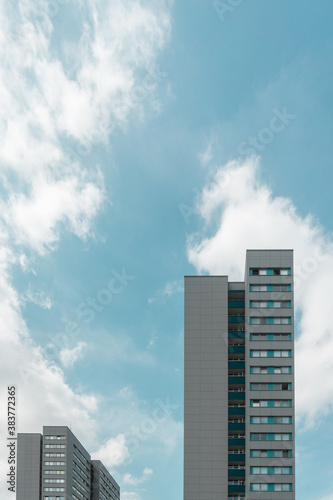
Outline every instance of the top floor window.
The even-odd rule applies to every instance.
[[[250,268],[250,275],[257,276],[287,276],[291,274],[291,269],[289,268]]]
[[[287,284],[277,285],[276,284],[258,285],[250,284],[250,291],[255,292],[271,292],[269,291],[276,292],[286,292],[291,291],[291,284]]]
[[[44,439],[57,440],[61,440],[66,439],[66,436],[64,435],[46,435],[45,434]]]

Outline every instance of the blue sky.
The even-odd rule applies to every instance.
[[[1,400],[5,402],[7,385],[16,383],[19,395],[18,420],[19,432],[41,432],[42,425],[69,425],[89,451],[106,464],[122,487],[122,500],[182,499],[183,367],[183,275],[218,272],[242,280],[246,248],[295,248],[297,322],[297,498],[304,500],[332,500],[331,432],[333,404],[333,331],[330,317],[333,270],[332,229],[332,49],[333,6],[328,0],[287,3],[251,1],[169,0],[24,0],[0,6],[0,181],[1,205],[0,228]],[[5,453],[1,453],[1,498],[9,499],[4,480],[7,469]],[[3,414],[0,418],[3,442],[6,426]]]

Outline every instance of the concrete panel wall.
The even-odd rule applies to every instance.
[[[42,436],[39,434],[23,434],[18,433],[17,456],[17,500],[40,500],[41,496],[41,479],[40,475],[41,465],[41,456]]]
[[[285,500],[295,500],[295,460],[294,387],[294,321],[293,278],[293,252],[289,250],[251,250],[247,252],[245,275],[245,292],[246,350],[246,490],[246,499],[251,500],[273,500],[277,498]],[[250,490],[250,483],[291,483],[293,492],[255,492]],[[250,399],[292,399],[292,407],[276,408],[250,408]],[[269,317],[267,316],[280,317],[290,316],[292,320],[292,325],[250,325],[250,316]],[[268,425],[250,424],[250,416],[291,416],[293,424],[280,424]],[[261,309],[250,308],[250,300],[291,300],[291,308],[281,309],[277,308]],[[250,475],[250,467],[268,467],[293,467],[293,475]],[[292,384],[292,391],[250,391],[250,383],[276,383],[287,382]],[[261,450],[292,450],[292,458],[250,458],[250,449]],[[250,441],[250,433],[292,433],[293,441]],[[276,357],[272,358],[250,358],[250,349],[255,350],[270,350],[289,349],[293,352],[291,358]],[[292,366],[292,374],[250,374],[250,366]],[[291,268],[291,276],[250,276],[249,268]],[[250,292],[250,284],[291,284],[291,292]],[[250,341],[250,333],[291,333],[291,341],[272,341],[262,340]]]
[[[226,276],[210,277],[185,277],[185,391],[184,412],[185,434],[184,457],[184,500],[219,500],[228,498],[228,309],[228,280]]]

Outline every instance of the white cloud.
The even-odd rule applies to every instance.
[[[184,291],[183,282],[179,280],[173,280],[175,281],[167,282],[163,290],[163,295],[169,296],[173,295],[177,293],[181,293]]]
[[[125,436],[122,434],[118,434],[115,438],[111,438],[94,453],[93,453],[91,458],[101,460],[106,467],[114,467],[119,466],[125,463],[129,460],[130,454],[126,444]]]
[[[146,467],[143,471],[142,476],[140,477],[135,477],[133,476],[129,473],[124,474],[123,481],[124,485],[130,485],[135,487],[147,481],[151,478],[153,474],[153,470],[150,468]],[[141,496],[136,492],[123,492],[123,490],[121,496],[122,500],[140,500]]]
[[[145,401],[141,401],[131,387],[125,387],[107,401],[108,407],[100,410],[102,427],[106,429],[111,425],[115,433],[124,434],[126,441],[126,446],[133,460],[138,455],[147,454],[155,456],[156,453],[171,454],[181,444],[183,435],[183,424],[176,420],[176,413],[180,405],[169,397],[162,396],[153,402]],[[110,408],[115,408],[115,411],[111,411]]]
[[[52,306],[52,302],[49,296],[44,291],[34,292],[31,287],[30,285],[25,293],[24,291],[24,293],[22,299],[25,302],[31,302],[39,306],[44,309],[50,310]]]
[[[82,174],[65,179],[49,181],[45,179],[35,180],[30,195],[14,194],[9,198],[5,218],[7,225],[14,234],[16,243],[29,246],[41,253],[52,246],[59,238],[60,228],[64,226],[79,237],[84,238],[89,235],[92,219],[97,215],[104,197],[102,186],[92,182],[87,182]]]
[[[137,493],[133,492],[123,492],[122,490],[121,495],[122,500],[141,500],[141,496]]]
[[[212,183],[203,190],[198,209],[205,222],[205,228],[202,234],[193,235],[188,241],[188,258],[199,272],[206,271],[212,274],[228,274],[231,280],[243,280],[245,251],[252,248],[288,248],[295,249],[295,298],[296,308],[301,318],[299,323],[300,335],[296,343],[296,394],[297,414],[299,418],[305,417],[307,426],[314,424],[317,418],[332,411],[333,391],[333,362],[330,354],[333,350],[333,331],[330,312],[331,283],[333,279],[333,264],[332,239],[310,215],[303,217],[299,215],[291,200],[281,197],[274,197],[270,189],[260,179],[258,159],[251,158],[241,163],[234,161],[217,170]]]
[[[157,336],[153,334],[149,340],[147,345],[148,349],[151,349],[155,347],[156,343],[157,339],[158,341],[158,336]]]
[[[333,500],[333,493],[331,494],[330,494],[326,496],[320,498],[320,500]]]
[[[25,328],[21,318],[13,309],[10,316],[10,329],[7,336],[1,335],[0,342],[1,361],[0,366],[0,378],[1,382],[0,397],[3,402],[7,400],[6,387],[15,384],[17,388],[17,403],[16,407],[18,431],[41,433],[43,425],[72,425],[72,430],[88,449],[96,441],[97,433],[96,417],[98,406],[98,399],[95,395],[74,392],[66,382],[62,370],[44,359],[41,349],[33,345],[31,341],[20,338],[18,332],[27,333],[20,329]],[[1,476],[5,478],[9,466],[3,453],[0,462]],[[1,439],[4,440],[7,426],[4,413],[0,417]],[[10,499],[6,486],[5,479],[0,484],[1,499]],[[1,309],[0,313],[3,320],[9,317]],[[5,321],[4,330],[8,325],[8,319]],[[16,326],[17,335],[14,335],[14,326]]]
[[[26,255],[22,253],[18,258],[18,261],[20,265],[22,270],[25,272],[30,272],[35,275],[36,275],[36,273],[32,267],[27,256]]]
[[[62,224],[81,238],[89,235],[92,221],[102,206],[105,196],[102,175],[83,168],[82,161],[96,144],[106,143],[111,132],[117,127],[123,127],[131,113],[142,117],[160,81],[155,65],[157,54],[164,46],[170,32],[170,21],[167,2],[153,2],[148,6],[142,1],[115,0],[112,5],[105,1],[91,2],[81,11],[78,7],[75,13],[76,39],[63,39],[63,32],[59,38],[48,14],[48,3],[44,0],[25,0],[19,9],[9,4],[0,6],[0,133],[0,160],[2,165],[0,177],[8,192],[8,198],[0,207],[10,234],[18,244],[29,245],[41,253],[59,239],[59,231]],[[74,155],[64,148],[69,137],[76,142]],[[56,15],[62,16],[61,7]]]
[[[203,167],[208,167],[212,160],[214,155],[213,154],[213,147],[214,149],[216,139],[212,138],[208,144],[204,149],[203,151],[198,154],[198,157]]]
[[[158,290],[155,297],[149,297],[148,299],[148,303],[151,304],[156,304],[161,305],[166,303],[166,299],[167,299],[174,295],[178,293],[182,293],[184,290],[183,281],[181,280],[172,280],[174,281],[169,281],[165,283],[164,287]]]
[[[87,346],[88,345],[84,342],[79,342],[75,347],[71,349],[69,348],[64,348],[60,351],[59,356],[61,362],[63,366],[67,368],[73,366],[75,362],[83,357],[82,352],[83,348]]]
[[[126,484],[134,485],[135,486],[140,484],[146,481],[152,477],[153,471],[151,468],[146,467],[143,471],[143,473],[141,477],[135,477],[130,474],[131,473],[126,473],[123,478],[123,482]]]
[[[100,424],[96,416],[100,397],[72,390],[66,382],[63,371],[57,366],[47,361],[40,347],[33,343],[20,307],[20,299],[12,284],[12,267],[18,263],[23,272],[38,273],[30,266],[35,257],[53,250],[65,230],[83,239],[94,235],[93,224],[106,199],[103,176],[95,164],[85,168],[84,161],[95,145],[107,143],[110,134],[117,127],[123,128],[130,116],[144,118],[145,109],[150,107],[160,79],[150,75],[156,71],[156,57],[170,35],[169,2],[115,0],[111,4],[104,0],[72,3],[73,12],[59,1],[59,10],[52,13],[46,0],[21,0],[19,7],[9,2],[0,2],[0,181],[4,195],[0,205],[0,358],[1,402],[6,400],[5,386],[15,383],[18,388],[18,419],[20,432],[41,432],[43,425],[72,425],[73,431],[87,448],[95,444]],[[7,465],[5,459],[0,460],[0,496],[5,500],[11,497],[6,488]],[[69,364],[80,355],[83,344],[61,353],[63,362]],[[47,296],[33,292],[27,298],[47,309],[52,306]],[[59,21],[66,8],[66,23],[74,28],[66,33],[66,24],[59,30]],[[3,440],[6,427],[3,414],[0,418],[1,439]],[[117,437],[116,442],[121,457],[121,439]]]

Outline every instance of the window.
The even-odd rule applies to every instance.
[[[286,407],[291,406],[291,400],[275,400],[274,403],[274,407]]]
[[[258,325],[263,324],[267,324],[267,318],[251,317],[250,318],[250,324]]]
[[[291,384],[286,383],[280,384],[282,383],[251,383],[250,386],[250,390],[262,390],[260,391],[267,390],[290,390],[291,388]]]
[[[267,357],[267,351],[259,350],[251,350],[250,352],[250,356],[253,357]]]
[[[60,449],[58,448],[62,449],[66,448],[66,445],[62,444],[45,444],[45,448],[48,449],[56,449],[54,448]]]
[[[292,417],[286,416],[279,417],[277,416],[275,417],[274,418],[274,423],[281,424],[291,424],[292,422]]]
[[[251,454],[250,452],[251,457],[255,458],[259,458],[261,457],[263,458],[268,456],[267,451],[268,450],[251,450]]]
[[[58,457],[65,457],[65,453],[45,453],[44,456],[49,458],[53,457],[51,458]]]
[[[292,484],[287,484],[284,483],[280,484],[274,484],[274,491],[292,491]]]
[[[65,463],[64,461],[60,462],[47,461],[43,463],[45,464],[43,465],[53,465],[58,466],[58,465],[62,466],[66,464]]]
[[[285,399],[283,400],[250,400],[250,406],[253,407],[291,407],[292,405],[292,400]]]
[[[257,483],[253,484],[251,484],[251,491],[268,491],[268,484],[264,483],[255,484]]]
[[[277,292],[286,292],[291,291],[291,284],[275,285],[270,284],[266,285],[255,285],[251,284],[250,287],[250,291],[257,292],[268,292],[272,291]]]
[[[250,268],[250,275],[257,276],[287,276],[291,274],[291,269],[289,268]]]
[[[270,335],[273,335],[273,340],[275,340],[286,341],[291,340],[291,333],[275,333]],[[267,339],[270,340],[272,339]]]
[[[291,357],[291,350],[250,350],[250,357]]]
[[[64,488],[60,487],[44,487],[44,491],[47,492],[64,492],[65,490]]]
[[[263,291],[268,291],[267,289],[267,285],[250,285],[250,291],[256,292]]]
[[[250,369],[250,373],[256,374],[260,373],[267,374],[267,373],[271,374],[292,373],[291,366],[280,367],[276,366],[271,366],[267,367],[263,366],[251,366]]]
[[[291,324],[291,317],[275,317],[271,318],[267,318],[268,322],[268,324]]]
[[[250,308],[290,308],[291,306],[291,301],[252,301],[251,299],[250,304]]]
[[[263,449],[257,450],[251,449],[250,452],[250,456],[254,458],[291,458],[292,456],[292,450],[286,450],[288,449],[280,450],[261,450]]]
[[[254,416],[250,417],[250,423],[253,424],[291,424],[292,422],[292,417],[286,416]]]
[[[252,408],[253,407],[267,407],[268,405],[268,401],[266,400],[251,400],[250,404]]]
[[[65,474],[65,470],[44,470],[44,474],[53,474],[51,475]]]
[[[262,340],[275,341],[280,340],[287,341],[291,340],[291,333],[253,333],[251,334],[250,335],[250,340],[255,341],[264,341]]]
[[[291,434],[276,434],[278,433],[274,434],[274,439],[271,440],[282,441],[287,441],[291,440],[290,435]]]
[[[81,474],[87,479],[89,479],[89,477],[79,465],[74,461],[73,460],[74,467],[76,467],[78,471],[80,471]],[[73,472],[76,473],[75,469],[73,469]]]
[[[292,491],[292,484],[282,483],[283,484],[275,483],[251,483],[250,486],[250,490],[253,491]]]
[[[55,440],[61,440],[66,439],[66,436],[62,435],[48,435],[44,436],[44,439]]]
[[[44,500],[64,500],[64,497],[62,496],[44,496]]]
[[[292,467],[276,467],[272,466],[274,467],[250,467],[250,474],[262,475],[266,475],[268,474],[272,475],[276,474],[281,475],[281,474],[288,475],[292,474]]]
[[[44,479],[44,482],[47,483],[63,483],[66,481],[63,479],[58,479],[53,478],[49,479]]]
[[[291,324],[291,317],[250,317],[250,324],[257,325],[286,325]]]

